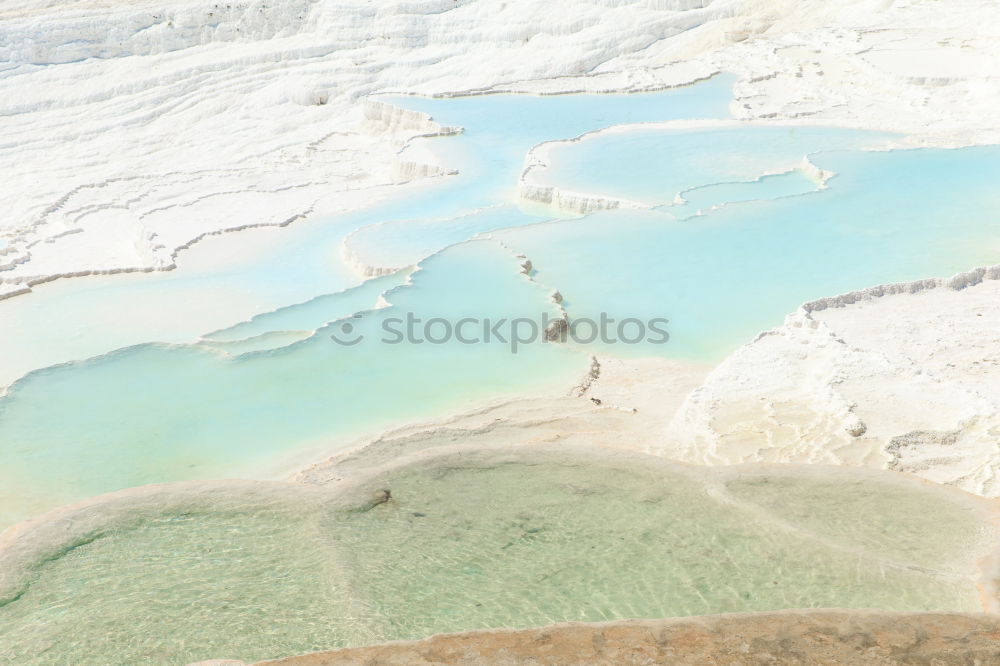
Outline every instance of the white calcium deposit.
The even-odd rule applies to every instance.
[[[409,136],[434,130],[425,121],[371,122],[367,94],[390,91],[445,94],[488,89],[542,92],[656,89],[697,80],[723,68],[739,75],[733,112],[740,119],[803,118],[918,134],[931,143],[967,143],[997,137],[1000,9],[995,2],[876,1],[620,0],[558,2],[462,0],[361,1],[256,0],[252,2],[7,2],[0,6],[0,114],[3,118],[0,242],[0,296],[20,293],[55,276],[173,268],[178,251],[206,235],[263,225],[278,225],[362,204],[364,197],[337,195],[437,173],[436,169],[396,163],[396,153]]]
[[[183,263],[181,251],[202,237],[263,225],[281,225],[362,205],[394,183],[447,174],[447,167],[401,161],[397,154],[413,136],[444,131],[425,116],[374,104],[365,96],[382,92],[453,94],[476,91],[566,92],[662,89],[695,81],[724,70],[738,75],[732,112],[737,121],[793,120],[901,132],[918,144],[948,146],[1000,141],[1000,5],[994,0],[670,0],[377,0],[130,1],[0,2],[0,298],[14,296],[60,276],[169,269]],[[602,398],[600,379],[581,398],[590,410],[644,420],[629,444],[693,462],[802,461],[891,467],[991,496],[1000,495],[1000,309],[1000,282],[988,280],[960,289],[931,282],[899,293],[874,293],[802,308],[781,327],[746,345],[715,370],[684,400],[674,395],[658,408],[657,390],[671,380],[668,367],[641,381],[629,379]],[[577,431],[601,435],[589,411]],[[570,200],[570,209],[591,208]]]
[[[444,93],[554,75],[583,74],[623,52],[634,51],[731,12],[732,1],[701,5],[696,2],[582,4],[566,9],[524,0],[504,3],[449,0],[321,3],[302,0],[260,0],[253,2],[96,3],[10,4],[0,10],[0,110],[3,120],[0,236],[6,243],[0,263],[0,294],[13,294],[58,275],[172,268],[177,250],[205,235],[260,225],[280,225],[302,217],[339,210],[337,193],[407,180],[435,172],[397,164],[396,154],[407,137],[434,131],[426,122],[380,116],[374,124],[365,95],[382,91]]]
[[[1000,307],[1000,269],[986,269],[944,280],[930,280],[882,287],[806,304],[780,327],[765,333],[736,352],[711,372],[701,387],[692,392],[651,448],[665,455],[693,462],[713,464],[756,461],[805,462],[890,468],[991,497],[1000,496]]]

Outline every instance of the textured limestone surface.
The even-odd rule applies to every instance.
[[[222,4],[204,0],[120,3],[86,1],[10,3],[0,7],[0,107],[9,139],[0,148],[6,187],[0,190],[0,297],[23,293],[58,276],[171,269],[179,251],[206,236],[323,215],[364,205],[382,187],[441,171],[398,162],[398,149],[409,137],[429,130],[418,118],[389,118],[371,108],[365,96],[382,92],[452,94],[481,91],[560,92],[660,89],[701,79],[723,69],[738,74],[732,113],[740,120],[794,119],[905,132],[924,144],[955,145],[996,140],[1000,9],[990,1],[876,0],[625,0],[557,2],[460,0],[318,3],[305,0],[270,0]]]
[[[708,375],[703,384],[687,397],[652,449],[668,457],[704,464],[729,464],[745,462],[790,462],[881,467],[915,475],[989,497],[1000,495],[1000,402],[1000,371],[997,299],[1000,291],[995,269],[984,269],[945,280],[930,280],[879,287],[805,304],[783,324],[740,348]]]

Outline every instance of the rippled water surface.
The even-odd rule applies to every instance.
[[[601,620],[788,608],[829,607],[977,611],[972,565],[993,539],[980,506],[961,494],[885,473],[845,470],[818,472],[799,467],[693,470],[654,459],[549,451],[526,454],[471,453],[385,473],[339,499],[322,490],[276,485],[167,492],[113,501],[71,514],[67,526],[47,526],[27,535],[28,557],[0,561],[0,661],[21,664],[100,664],[177,663],[223,656],[249,660],[476,628],[528,626],[568,620]],[[392,491],[389,502],[373,502],[383,488]]]
[[[415,638],[440,631],[444,621],[450,630],[498,626],[529,626],[569,620],[598,621],[632,617],[662,617],[808,607],[868,607],[911,610],[939,608],[975,610],[978,606],[973,584],[915,568],[914,564],[946,572],[969,554],[956,544],[983,544],[972,513],[910,485],[899,486],[840,475],[837,483],[818,483],[809,477],[788,479],[753,473],[726,482],[661,467],[542,461],[531,464],[516,461],[480,466],[455,464],[411,469],[387,476],[381,483],[393,490],[393,502],[366,513],[353,514],[340,528],[343,541],[355,553],[361,590],[388,619],[395,636]],[[784,511],[770,505],[772,483],[780,486]],[[927,532],[947,525],[949,540],[927,540]],[[841,529],[826,529],[828,521]]]

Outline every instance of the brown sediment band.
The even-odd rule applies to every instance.
[[[813,666],[855,664],[867,666],[933,664],[940,666],[1000,663],[1000,616],[980,614],[821,610],[790,611],[596,623],[567,623],[532,629],[483,631],[433,636],[424,640],[321,652],[261,662],[257,666],[342,666],[365,664],[384,666],[459,665],[542,666],[618,666],[664,664],[674,666],[735,666],[799,664]]]

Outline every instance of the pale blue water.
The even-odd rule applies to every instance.
[[[324,334],[296,343],[298,330],[336,319],[374,295],[370,287],[344,292],[358,280],[338,259],[341,241],[352,231],[379,222],[457,218],[516,197],[516,176],[527,150],[539,141],[574,135],[612,124],[695,117],[726,117],[733,78],[720,76],[699,86],[639,95],[497,96],[452,99],[399,98],[407,107],[432,112],[441,123],[466,126],[464,135],[434,140],[450,164],[462,172],[416,194],[335,219],[292,226],[264,251],[200,270],[114,281],[95,288],[83,280],[50,300],[40,296],[18,321],[19,341],[66,349],[66,359],[110,350],[104,340],[130,340],[88,314],[112,304],[123,311],[167,302],[162,325],[174,340],[189,339],[219,326],[197,328],[200,311],[183,311],[186,303],[203,301],[248,316],[263,307],[266,314],[209,337],[234,344],[172,345],[143,344],[90,361],[36,372],[14,385],[0,407],[0,525],[93,494],[156,481],[263,474],[268,462],[306,449],[328,454],[364,430],[376,430],[399,421],[446,413],[476,400],[514,394],[552,382],[565,387],[586,370],[587,358],[552,348],[525,350],[513,359],[505,346],[454,345],[403,351],[404,346],[339,347]],[[524,281],[512,256],[490,244],[493,259],[484,259],[479,246],[464,246],[428,263],[407,292],[396,295],[406,308],[432,316],[503,313],[516,301],[519,312],[534,319],[551,308],[547,289]],[[497,224],[496,219],[485,226],[445,231],[429,247],[436,249]],[[536,222],[547,216],[509,207],[505,227]],[[122,326],[130,317],[109,317],[111,326]],[[375,328],[382,312],[362,322]],[[265,351],[230,357],[253,348]]]
[[[253,253],[233,256],[226,239],[208,238],[178,258],[181,270],[165,273],[115,276],[58,283],[40,290],[16,306],[17,317],[0,328],[0,344],[10,345],[16,355],[32,359],[16,366],[24,370],[88,357],[151,340],[185,342],[207,332],[271,310],[349,288],[359,282],[357,275],[339,260],[341,241],[353,230],[381,222],[453,218],[517,198],[516,176],[530,147],[544,140],[566,138],[614,124],[699,117],[727,118],[733,77],[723,74],[696,86],[654,93],[542,97],[502,95],[453,99],[385,98],[433,114],[444,124],[466,125],[464,135],[433,140],[433,144],[459,175],[424,184],[420,189],[357,212],[325,220],[305,220],[275,234],[266,234]],[[521,213],[507,221],[508,227],[546,219],[548,213]],[[447,243],[462,239],[449,235]]]
[[[292,451],[313,446],[315,459],[366,431],[497,396],[516,395],[555,383],[558,391],[583,370],[580,356],[560,346],[531,346],[511,355],[508,344],[428,344],[425,335],[440,338],[440,327],[417,327],[413,344],[388,344],[406,324],[385,321],[411,312],[422,319],[473,317],[539,317],[544,311],[555,317],[547,292],[520,275],[516,258],[492,241],[478,241],[450,249],[425,261],[425,268],[413,275],[413,284],[388,293],[392,307],[369,311],[319,329],[311,338],[283,348],[228,357],[200,345],[142,345],[81,364],[56,367],[33,373],[13,387],[0,404],[0,522],[7,523],[51,506],[114,489],[167,480],[255,476]],[[365,336],[353,347],[335,343],[331,334],[348,343]]]
[[[657,203],[685,190],[690,203],[680,208],[640,212],[622,210],[542,224],[552,214],[516,205],[517,180],[526,150],[540,141],[568,137],[611,124],[725,116],[732,79],[721,77],[697,86],[656,94],[552,97],[502,96],[398,101],[467,132],[431,142],[460,174],[401,200],[335,219],[290,227],[268,251],[211,270],[119,282],[107,291],[81,286],[81,300],[66,291],[42,317],[19,321],[28,339],[37,325],[46,344],[102,335],[70,316],[83,302],[98,303],[252,293],[255,307],[243,307],[227,329],[185,323],[198,345],[142,344],[85,362],[41,370],[16,383],[0,404],[0,525],[93,494],[155,481],[269,475],[282,463],[331,453],[361,433],[453,411],[474,402],[551,386],[568,387],[582,373],[594,348],[529,345],[512,355],[508,344],[380,344],[387,319],[408,313],[427,318],[556,316],[549,292],[559,288],[570,317],[668,317],[669,344],[600,346],[601,350],[623,355],[656,354],[692,359],[717,359],[764,328],[772,327],[804,300],[877,283],[945,274],[997,260],[994,219],[1000,207],[995,183],[1000,156],[996,148],[881,153],[852,150],[814,154],[813,163],[838,173],[826,190],[809,193],[816,185],[796,172],[744,183],[819,150],[880,142],[884,136],[845,131],[745,128],[725,131],[725,140],[704,131],[668,136],[687,147],[666,161],[623,147],[619,186],[655,187]],[[351,236],[355,249],[389,265],[410,264],[442,247],[479,234],[488,238],[452,247],[423,262],[408,285],[401,274],[363,285],[337,260],[344,237]],[[518,251],[534,263],[533,283],[519,273]],[[720,203],[753,200],[692,218],[678,219]],[[334,336],[366,336],[357,346],[338,345]],[[383,290],[393,307],[372,310]],[[678,176],[665,186],[655,169]]]
[[[586,132],[622,123],[637,123],[690,118],[728,118],[733,76],[721,75],[701,84],[658,93],[643,93],[632,95],[561,95],[540,97],[511,95],[494,95],[446,98],[396,97],[385,100],[411,109],[426,112],[442,125],[457,125],[466,128],[462,136],[434,140],[435,151],[444,157],[449,165],[455,165],[467,180],[455,195],[471,209],[512,200],[527,151],[536,143],[561,138],[571,138]]]
[[[673,357],[715,361],[759,332],[780,324],[784,316],[804,301],[884,283],[949,275],[1000,260],[1000,147],[990,146],[953,150],[928,149],[885,152],[834,152],[812,156],[818,167],[838,173],[825,190],[797,197],[727,206],[702,217],[679,221],[661,212],[609,211],[576,221],[558,222],[499,233],[497,237],[533,257],[538,279],[559,287],[571,316],[597,318],[602,311],[617,319],[668,317],[671,340],[665,345],[616,345],[605,348],[618,354],[661,354]]]
[[[395,268],[413,265],[437,249],[498,229],[539,221],[546,218],[529,214],[513,205],[498,205],[449,219],[405,220],[390,221],[361,228],[348,239],[348,245],[357,257],[363,257],[367,265],[382,268]]]
[[[256,316],[249,320],[202,336],[206,340],[225,342],[236,341],[276,331],[314,331],[332,320],[349,316],[360,311],[374,309],[381,293],[405,283],[407,274],[397,273],[369,280],[359,285],[340,292],[318,296],[302,303],[290,305]]]
[[[751,181],[722,183],[697,187],[682,192],[683,203],[664,206],[660,208],[678,217],[685,217],[706,212],[720,205],[756,200],[774,199],[813,192],[820,188],[820,184],[801,170],[797,169],[784,173],[762,176],[759,180]]]
[[[618,133],[606,133],[587,137],[579,143],[559,145],[550,152],[550,168],[538,170],[535,175],[542,183],[567,189],[632,200],[651,205],[670,203],[685,190],[709,184],[751,181],[767,173],[773,174],[798,168],[807,154],[838,149],[862,149],[885,145],[891,135],[825,127],[760,127],[733,126],[708,129],[686,130],[645,129]],[[760,198],[767,198],[767,188],[760,188]]]

